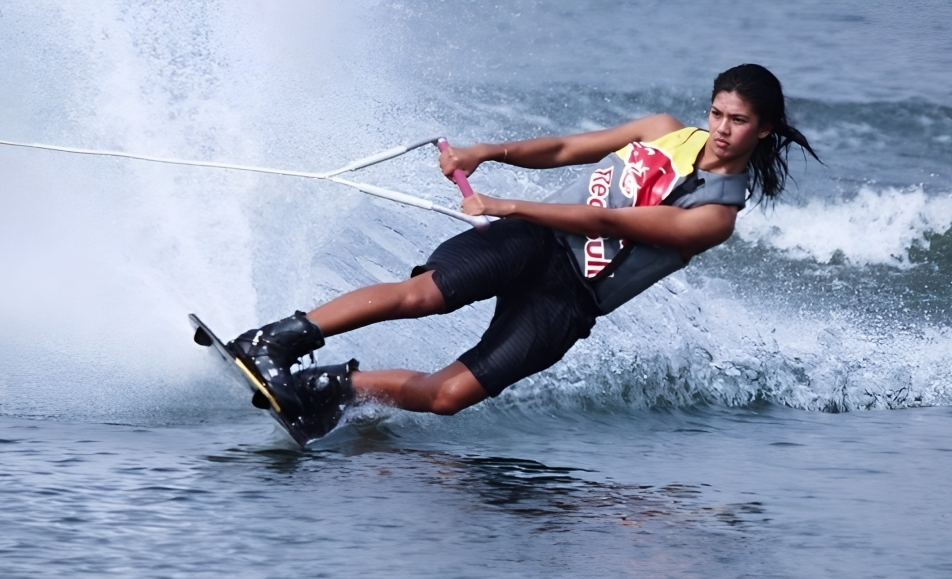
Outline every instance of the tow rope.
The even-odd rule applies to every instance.
[[[23,143],[0,140],[0,144],[11,146],[87,155],[114,157],[168,164],[242,171],[324,180],[354,188],[363,193],[415,207],[440,213],[465,222],[481,230],[490,224],[486,216],[471,216],[455,210],[440,206],[428,200],[374,185],[341,179],[338,175],[373,165],[400,156],[425,145],[434,144],[442,151],[449,147],[445,138],[439,137],[392,148],[357,160],[335,170],[320,173],[293,171],[263,167],[149,156],[116,151],[94,150],[41,144]],[[452,176],[464,197],[472,196],[472,190],[463,171],[457,169]]]

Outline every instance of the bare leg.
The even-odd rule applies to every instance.
[[[446,415],[452,415],[487,398],[487,394],[468,368],[457,360],[437,373],[429,374],[407,370],[392,370],[357,372],[352,373],[352,384],[358,396],[370,398],[408,410]]]
[[[381,321],[421,317],[445,312],[446,308],[443,294],[432,280],[434,272],[430,271],[402,282],[378,284],[351,291],[319,307],[307,314],[308,318],[320,327],[325,337],[342,333]],[[352,384],[358,396],[373,399],[408,410],[446,415],[451,415],[486,398],[486,392],[466,366],[458,361],[435,373],[430,374],[408,370],[357,371],[352,374]]]
[[[445,312],[446,307],[442,293],[433,281],[433,271],[425,273],[401,282],[376,284],[349,292],[319,307],[307,314],[308,318],[320,327],[325,337],[342,333],[381,321],[410,318],[416,318]]]

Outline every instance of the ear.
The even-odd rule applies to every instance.
[[[758,134],[758,139],[762,139],[769,135],[773,130],[773,125],[767,124],[760,127],[760,130]]]

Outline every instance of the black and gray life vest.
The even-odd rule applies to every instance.
[[[719,204],[745,207],[747,174],[722,175],[696,169],[694,165],[708,138],[707,131],[689,127],[668,134],[654,141],[642,143],[632,143],[605,158],[594,166],[592,171],[549,197],[546,201],[556,203],[586,203],[597,207],[619,208],[665,204],[686,209],[708,204]],[[612,311],[666,276],[684,267],[688,263],[676,249],[659,247],[612,238],[591,238],[578,234],[557,232],[557,236],[563,244],[570,248],[580,271],[590,284],[603,314]]]

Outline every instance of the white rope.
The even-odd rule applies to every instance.
[[[40,144],[23,143],[0,140],[0,144],[4,145],[87,155],[116,157],[158,163],[242,171],[325,180],[354,188],[361,192],[407,205],[437,212],[466,222],[474,227],[483,222],[479,218],[467,215],[435,204],[427,200],[377,186],[345,180],[334,176],[372,165],[404,154],[423,145],[434,143],[438,139],[429,139],[409,145],[396,147],[353,162],[341,168],[323,173],[318,173],[282,170],[264,167],[178,159],[134,154],[116,151],[95,150]]]
[[[282,170],[261,167],[187,160],[141,155],[115,151],[94,150],[37,144],[22,143],[0,140],[0,144],[12,146],[47,150],[88,155],[118,157],[144,161],[179,165],[237,170],[309,178],[325,179],[325,174]]]

